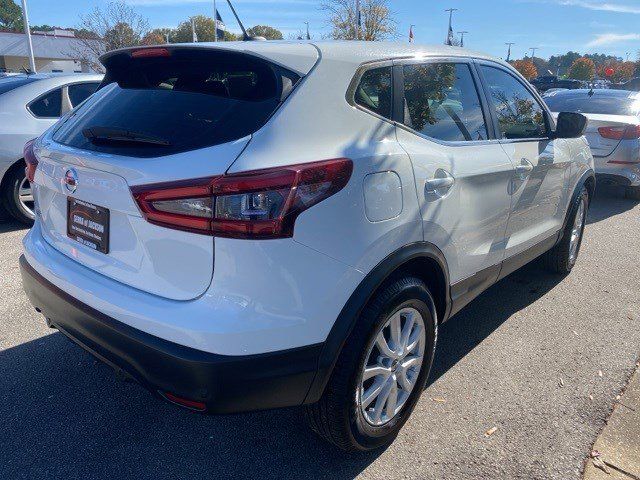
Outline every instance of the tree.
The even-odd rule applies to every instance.
[[[533,62],[527,59],[517,60],[512,63],[515,69],[520,73],[528,80],[530,80],[538,76],[538,71],[535,66]]]
[[[0,30],[20,31],[23,29],[22,14],[22,9],[12,0],[0,0]]]
[[[592,80],[595,74],[595,66],[594,61],[588,58],[582,57],[575,60],[571,66],[568,73],[569,77],[574,79],[587,81]]]
[[[607,78],[616,83],[622,83],[634,77],[636,65],[634,62],[611,61],[607,63],[599,65],[596,68],[597,75],[602,78]],[[606,70],[610,68],[614,71],[613,75],[609,76],[606,75]]]
[[[173,34],[173,30],[169,28],[157,28],[149,31],[145,34],[141,41],[142,45],[155,45],[167,43],[167,37],[170,41]]]
[[[574,61],[581,57],[579,53],[571,51],[563,55],[551,56],[549,60],[549,68],[554,74],[557,73],[562,76],[566,74]]]
[[[270,26],[262,25],[257,25],[248,29],[247,30],[247,34],[252,37],[258,36],[263,37],[268,40],[282,40],[283,36],[282,32]]]
[[[73,47],[73,51],[67,54],[72,58],[78,59],[84,64],[99,72],[103,71],[102,65],[98,62],[98,57],[108,51],[138,45],[148,30],[148,24],[146,20],[122,0],[117,0],[109,3],[103,8],[97,7],[88,15],[79,17],[81,21],[76,31],[76,36],[81,40],[79,46]]]
[[[394,35],[396,31],[396,22],[391,11],[388,6],[388,0],[361,0],[360,9],[361,26],[357,30],[356,0],[323,0],[319,7],[329,15],[329,22],[332,27],[332,38],[338,40],[352,40],[357,39],[369,41],[377,41],[386,39]]]

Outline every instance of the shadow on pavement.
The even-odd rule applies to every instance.
[[[623,213],[634,208],[638,203],[638,201],[625,198],[623,189],[619,187],[605,186],[598,186],[596,190],[596,194],[591,204],[587,220],[587,224],[592,224]]]
[[[27,230],[29,227],[19,222],[15,221],[11,219],[3,220],[0,219],[0,234],[8,232],[11,232],[19,230]]]

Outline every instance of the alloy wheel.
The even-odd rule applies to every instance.
[[[576,261],[582,233],[585,219],[586,209],[586,199],[582,198],[578,207],[571,232],[569,248],[569,261],[572,265]]]
[[[25,176],[20,183],[18,189],[16,193],[17,197],[17,203],[27,216],[34,217],[34,199],[31,186],[29,181]]]
[[[399,414],[413,391],[423,365],[426,338],[424,318],[415,308],[402,308],[391,315],[372,341],[368,351],[359,386],[357,401],[362,414],[369,424],[379,426],[386,424]]]

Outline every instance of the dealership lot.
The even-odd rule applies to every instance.
[[[111,371],[54,331],[48,329],[22,293],[17,262],[25,230],[12,223],[0,224],[0,400],[1,478],[210,478],[435,478],[579,478],[584,461],[618,394],[637,362],[640,339],[640,272],[638,265],[640,246],[640,204],[602,188],[592,205],[580,257],[573,274],[564,278],[545,273],[533,263],[491,288],[440,330],[438,349],[430,383],[410,421],[390,449],[359,455],[344,455],[309,433],[297,409],[220,417],[195,415],[157,401],[139,386],[119,381]]]

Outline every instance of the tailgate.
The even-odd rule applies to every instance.
[[[139,182],[141,178],[157,178],[162,170],[171,169],[177,160],[172,157],[157,159],[153,168],[135,171],[132,158],[126,168],[121,168],[119,174],[114,173],[119,163],[113,160],[105,166],[81,152],[65,152],[65,147],[42,148],[38,151],[39,163],[35,179],[34,193],[38,208],[38,216],[45,240],[57,250],[90,269],[135,288],[174,300],[188,300],[203,294],[210,283],[213,271],[214,253],[212,237],[165,228],[151,224],[143,218],[131,194],[128,180]],[[68,197],[108,209],[109,214],[108,237],[108,253],[103,253],[68,236]],[[222,173],[247,143],[246,138],[244,141],[210,148],[207,154],[231,159],[218,166],[217,171],[210,163],[206,169],[208,174]],[[78,179],[75,191],[69,191],[64,180],[69,171]]]

